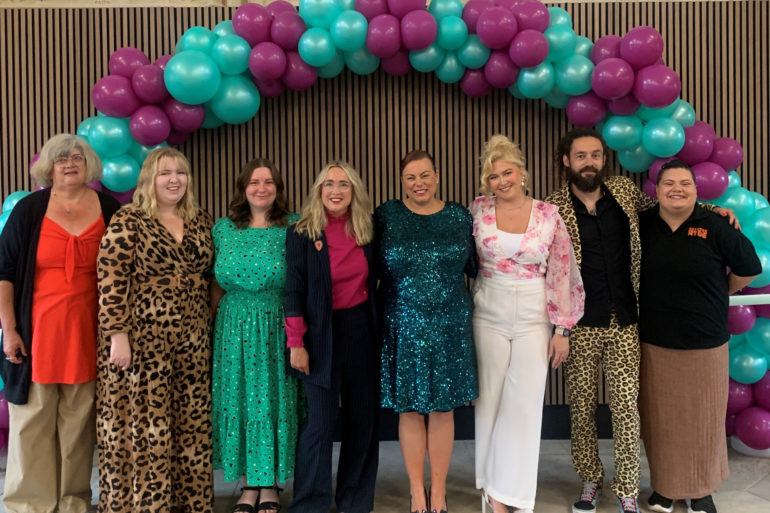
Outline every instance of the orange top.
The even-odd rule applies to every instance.
[[[56,383],[73,384],[83,383],[94,380],[96,376],[97,327],[97,278],[96,267],[99,245],[106,228],[102,215],[79,235],[74,236],[48,217],[43,218],[37,251],[32,312],[32,382],[50,384]]]

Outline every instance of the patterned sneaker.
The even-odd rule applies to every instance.
[[[717,510],[713,501],[711,495],[710,495],[697,499],[691,499],[690,504],[688,508],[688,513],[717,513]]]
[[[636,498],[632,497],[626,497],[622,498],[618,497],[617,500],[618,501],[619,513],[640,513],[639,507]]]
[[[674,509],[674,501],[657,493],[658,492],[653,491],[651,495],[647,500],[648,508],[652,511],[663,513],[672,513]]]
[[[600,495],[601,489],[599,484],[588,482],[584,482],[582,488],[580,498],[572,505],[572,513],[595,513],[596,509],[596,505]]]

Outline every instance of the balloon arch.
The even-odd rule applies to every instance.
[[[736,170],[744,160],[741,145],[731,138],[717,136],[710,124],[697,120],[692,106],[680,97],[681,82],[676,72],[662,61],[663,37],[653,27],[638,26],[622,36],[608,34],[594,42],[575,34],[570,16],[562,7],[548,7],[536,0],[432,0],[427,8],[424,0],[300,0],[299,9],[285,0],[276,0],[266,6],[250,3],[239,6],[232,18],[213,27],[191,26],[178,40],[173,57],[167,54],[152,63],[139,48],[121,47],[109,58],[109,74],[96,82],[90,98],[101,115],[84,120],[76,131],[100,154],[104,167],[102,186],[124,203],[130,200],[143,160],[156,147],[181,144],[194,130],[247,122],[257,114],[262,97],[278,97],[285,89],[308,90],[319,78],[332,79],[346,68],[364,76],[380,68],[395,77],[412,71],[435,74],[442,82],[455,83],[469,96],[480,97],[499,87],[520,99],[543,99],[552,107],[566,110],[567,119],[574,125],[596,127],[617,154],[621,166],[631,173],[650,171],[643,190],[654,197],[654,182],[662,163],[675,156],[693,167],[699,198],[733,209],[759,252],[764,272],[752,282],[752,293],[770,293],[770,209],[764,196],[744,189]],[[731,410],[728,427],[734,424],[739,433],[757,433],[756,426],[765,426],[759,442],[747,435],[740,438],[753,449],[770,449],[770,372],[770,306],[731,306]],[[24,191],[18,191],[4,201],[0,227]]]

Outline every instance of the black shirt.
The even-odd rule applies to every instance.
[[[580,237],[582,258],[581,273],[586,295],[585,312],[578,325],[588,327],[609,327],[611,314],[615,313],[618,323],[623,327],[637,322],[637,305],[630,274],[630,229],[628,217],[606,186],[602,183],[603,196],[597,201],[595,215],[590,213],[580,199],[570,192],[577,220]]]
[[[753,276],[762,272],[761,264],[749,239],[733,227],[723,218],[696,205],[693,214],[674,233],[659,215],[659,205],[639,215],[642,252],[640,284],[640,341],[658,346],[676,349],[706,349],[720,346],[728,340],[727,320],[729,304],[727,266],[738,276]]]

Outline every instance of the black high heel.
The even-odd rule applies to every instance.
[[[277,513],[283,508],[279,502],[269,501],[259,502],[257,511],[264,511],[262,510],[270,511],[274,511]],[[269,487],[263,487],[263,489],[271,489],[275,490],[277,495],[284,490],[276,485]]]
[[[409,513],[428,513],[429,497],[427,491],[428,490],[424,488],[424,494],[426,506],[426,508],[422,510],[416,510],[412,511],[411,508],[411,494],[410,496],[410,500]]]
[[[256,505],[259,500],[259,493],[258,493],[256,502],[252,505],[247,503],[238,503],[233,506],[230,513],[257,513]],[[247,491],[257,491],[261,493],[261,487],[257,486],[242,486],[242,492]]]

